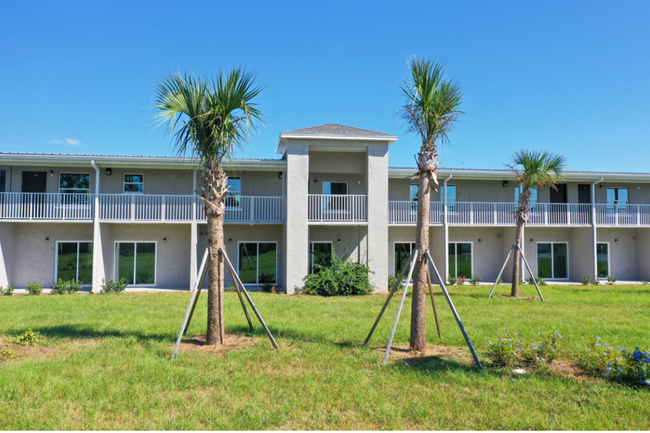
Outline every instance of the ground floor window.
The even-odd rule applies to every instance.
[[[86,241],[62,241],[57,243],[57,260],[55,281],[62,279],[66,281],[74,280],[81,284],[92,284],[92,265],[93,243]]]
[[[116,279],[125,279],[129,284],[146,285],[155,285],[156,267],[156,242],[116,242]]]
[[[416,248],[416,243],[402,243],[394,242],[394,272],[396,276],[399,276],[403,269],[407,264],[409,258],[413,252]]]
[[[332,250],[332,242],[310,242],[310,252],[309,273],[311,274],[318,271],[314,265],[327,266],[331,266]]]
[[[449,266],[449,276],[456,278],[460,277],[471,278],[473,273],[472,252],[472,243],[462,242],[451,242],[448,244]]]
[[[564,279],[568,279],[568,243],[537,243],[537,263],[538,267],[537,272],[539,278]]]
[[[610,275],[609,266],[609,243],[597,243],[597,274],[598,278],[606,278]]]
[[[238,271],[241,281],[245,284],[258,284],[269,283],[276,284],[277,274],[277,242],[240,242],[238,245]]]

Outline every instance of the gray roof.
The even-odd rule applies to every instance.
[[[394,135],[385,133],[337,124],[325,124],[321,125],[300,129],[283,132],[283,134],[316,136],[339,136],[362,137],[376,137],[381,136],[390,137],[394,137]]]

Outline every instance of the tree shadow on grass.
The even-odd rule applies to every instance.
[[[97,329],[87,325],[67,324],[61,324],[63,325],[36,327],[28,327],[31,329],[42,334],[44,337],[70,339],[92,339],[115,338],[135,338],[140,341],[175,342],[175,337],[168,334],[163,334],[144,332],[135,330],[131,331],[122,331],[110,329]],[[18,331],[16,335],[20,334],[25,331]]]
[[[322,335],[315,335],[308,332],[302,332],[292,328],[284,328],[280,329],[267,324],[269,330],[274,337],[309,343],[316,343],[332,345],[344,348],[351,348],[361,346],[363,341],[348,339],[341,341],[332,340]],[[248,326],[242,325],[231,326],[227,327],[228,331],[244,335],[261,337],[266,339],[268,338],[262,326],[258,324],[254,324],[254,330],[251,332]]]

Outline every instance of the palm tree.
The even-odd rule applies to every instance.
[[[235,149],[242,146],[263,116],[253,101],[262,91],[263,87],[254,85],[255,75],[241,67],[235,67],[228,73],[219,70],[215,77],[207,78],[176,74],[165,77],[157,86],[156,108],[161,111],[154,117],[167,126],[167,131],[172,137],[173,145],[179,156],[189,155],[197,160],[204,171],[198,193],[206,213],[210,248],[207,333],[206,344],[223,344],[224,332],[223,300],[224,286],[224,260],[219,251],[224,244],[223,224],[225,209],[225,199],[229,191],[227,176],[220,165],[224,157],[230,157]]]
[[[441,62],[431,61],[414,57],[409,60],[411,79],[405,80],[401,88],[407,99],[400,112],[409,131],[418,134],[423,141],[417,158],[418,172],[414,177],[419,177],[416,241],[416,248],[424,253],[429,246],[430,187],[437,191],[438,145],[448,141],[448,135],[459,115],[464,113],[460,110],[462,92],[460,86],[452,80],[443,78],[444,66]],[[414,271],[410,345],[411,350],[424,349],[426,345],[425,286],[427,279],[427,270],[423,260],[418,260]]]
[[[556,189],[556,184],[564,179],[565,157],[545,151],[522,150],[514,153],[512,157],[512,163],[510,167],[516,174],[516,179],[520,186],[520,190],[517,209],[515,213],[517,220],[515,239],[515,245],[521,245],[523,228],[528,220],[532,190],[547,186]],[[521,251],[515,247],[514,252],[511,296],[518,297],[521,271]]]

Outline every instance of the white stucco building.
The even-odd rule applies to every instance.
[[[188,289],[207,245],[206,221],[196,194],[197,173],[190,159],[166,157],[0,153],[0,285],[24,286],[33,279],[47,287],[59,278],[75,278],[98,292],[102,279],[126,278],[133,286]],[[227,252],[246,284],[253,288],[265,281],[277,283],[293,294],[295,287],[301,287],[314,262],[334,251],[368,263],[374,272],[370,277],[379,290],[386,291],[388,274],[398,272],[410,252],[415,236],[418,182],[409,180],[416,168],[388,168],[389,148],[399,137],[374,131],[330,124],[281,133],[277,146],[278,160],[232,160],[224,163],[230,178],[231,194],[227,200],[225,235]],[[557,191],[547,188],[536,191],[531,219],[525,230],[523,248],[534,273],[546,280],[578,282],[583,275],[602,278],[611,275],[626,281],[650,280],[650,173],[569,172]],[[510,170],[440,169],[438,173],[442,188],[431,196],[431,253],[444,275],[461,276],[481,275],[484,281],[494,281],[514,239],[514,212],[518,187]],[[503,280],[508,281],[511,271],[507,267]]]

